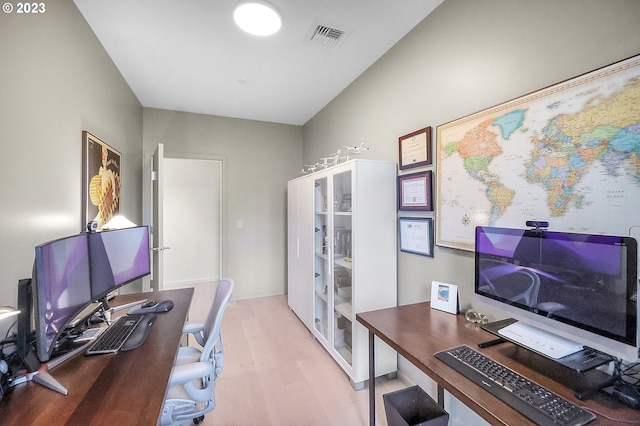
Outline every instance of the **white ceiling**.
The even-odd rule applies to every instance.
[[[298,125],[304,124],[361,74],[440,4],[444,0],[270,0],[283,16],[282,31],[271,37],[257,37],[242,32],[233,22],[232,12],[239,0],[73,0],[143,106],[148,107]],[[309,41],[318,24],[344,31],[336,47]]]

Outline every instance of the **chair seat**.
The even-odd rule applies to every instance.
[[[185,347],[180,347],[177,356],[176,361],[176,365],[179,365],[191,362],[195,362],[199,361],[202,354],[201,350],[190,346],[183,346]]]

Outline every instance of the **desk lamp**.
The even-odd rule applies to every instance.
[[[13,316],[17,315],[21,312],[20,311],[12,307],[8,306],[0,306],[0,321]]]

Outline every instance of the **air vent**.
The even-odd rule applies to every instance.
[[[334,49],[338,48],[344,39],[346,34],[345,31],[324,25],[317,25],[310,36],[310,40],[311,44],[322,46]]]

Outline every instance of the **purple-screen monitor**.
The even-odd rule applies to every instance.
[[[149,274],[150,270],[150,257],[149,230],[147,226],[134,227],[88,234],[89,242],[91,281],[91,296],[93,300],[98,300],[120,287]]]
[[[476,227],[475,254],[475,293],[482,301],[507,313],[516,319],[624,359],[635,360],[638,354],[637,259],[637,241],[632,237],[489,227]]]
[[[65,329],[66,325],[88,304],[92,301],[90,282],[90,265],[87,234],[78,234],[35,246],[35,259],[33,279],[34,313],[37,355],[41,362],[48,361],[55,347],[56,342]]]

